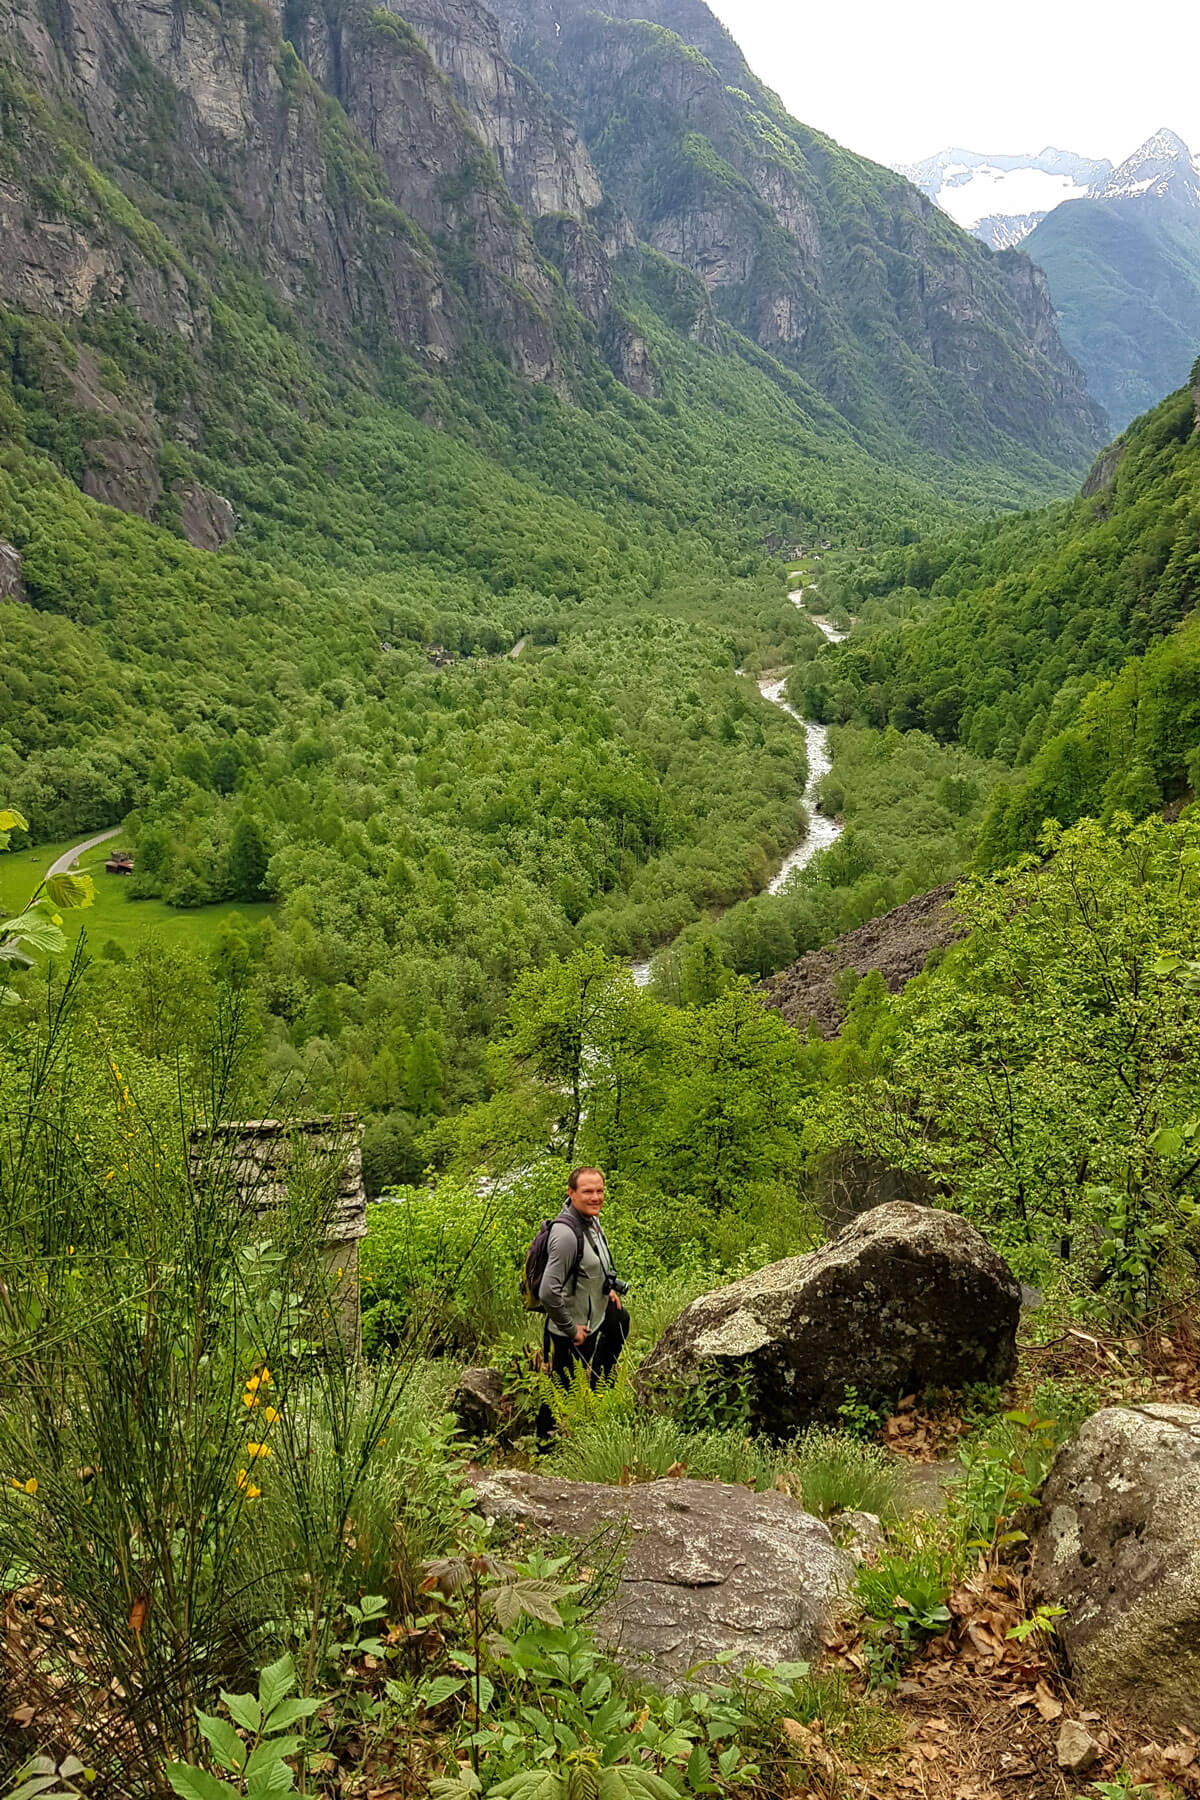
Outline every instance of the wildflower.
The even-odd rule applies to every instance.
[[[105,1180],[109,1181],[113,1179],[116,1171],[110,1169],[105,1176]]]
[[[253,1393],[256,1392],[261,1382],[261,1376],[257,1374],[253,1374],[247,1380],[245,1385],[247,1392]]]
[[[261,1381],[263,1385],[271,1385],[273,1379],[268,1368],[265,1365],[261,1372]]]
[[[18,1478],[12,1479],[12,1486],[16,1490],[30,1496],[34,1496],[38,1491],[39,1484],[36,1477],[31,1477],[23,1482]]]
[[[242,1468],[238,1470],[235,1480],[237,1486],[244,1494],[247,1499],[254,1499],[260,1497],[262,1489],[252,1482],[246,1469]]]
[[[264,1422],[269,1425],[277,1421],[280,1416],[279,1412],[275,1407],[268,1406],[264,1408],[263,1415]]]
[[[248,1456],[252,1459],[265,1458],[272,1454],[270,1446],[265,1443],[248,1442],[247,1449]]]
[[[336,1279],[340,1281],[343,1277],[343,1269],[339,1266],[336,1270]]]
[[[256,1408],[259,1404],[259,1398],[257,1394],[248,1390],[243,1396],[243,1404],[248,1408]]]
[[[67,1253],[69,1256],[73,1256],[75,1253],[75,1245],[69,1245]]]

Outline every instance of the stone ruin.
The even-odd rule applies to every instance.
[[[356,1115],[299,1120],[251,1120],[219,1123],[193,1134],[192,1163],[194,1174],[207,1155],[231,1175],[240,1201],[253,1203],[261,1218],[285,1201],[296,1180],[336,1184],[324,1197],[329,1209],[321,1261],[335,1280],[334,1304],[339,1335],[350,1354],[357,1354],[361,1338],[359,1244],[366,1232],[366,1196],[362,1173],[362,1131]]]

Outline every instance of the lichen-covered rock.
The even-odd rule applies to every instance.
[[[735,1662],[775,1663],[815,1658],[854,1572],[852,1559],[835,1544],[829,1528],[780,1492],[759,1493],[718,1483],[673,1478],[622,1488],[548,1477],[516,1470],[482,1471],[472,1482],[483,1515],[529,1532],[586,1541],[607,1529],[629,1534],[618,1586],[593,1621],[600,1639],[623,1661],[667,1688],[681,1683],[692,1669],[724,1652],[733,1652]]]
[[[789,1258],[694,1301],[671,1325],[638,1372],[644,1392],[663,1382],[693,1384],[706,1376],[732,1380],[747,1372],[752,1415],[758,1428],[783,1435],[814,1421],[835,1422],[851,1388],[859,1401],[890,1404],[909,1391],[1007,1380],[1016,1366],[1015,1337],[1020,1308],[1020,1284],[975,1226],[955,1214],[895,1201],[864,1214],[825,1246],[806,1256]]]
[[[1182,1725],[1200,1731],[1200,1407],[1152,1404],[1140,1407],[1108,1407],[1091,1416],[1059,1454],[1044,1488],[1032,1570],[1040,1599],[1066,1609],[1058,1629],[1082,1697],[1107,1702],[1168,1731]]]

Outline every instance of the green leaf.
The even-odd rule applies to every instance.
[[[259,1701],[264,1715],[269,1716],[273,1710],[295,1685],[294,1663],[290,1653],[285,1655],[262,1670],[259,1679]]]
[[[1181,1152],[1184,1142],[1183,1132],[1176,1126],[1163,1126],[1150,1137],[1151,1148],[1159,1155],[1165,1157],[1177,1156]]]
[[[184,1800],[227,1800],[238,1795],[238,1790],[204,1770],[187,1764],[173,1763],[168,1765],[165,1772],[172,1789]]]
[[[319,1709],[320,1701],[313,1699],[302,1699],[298,1697],[290,1697],[282,1700],[273,1707],[264,1727],[271,1732],[278,1732],[302,1719],[310,1718]]]
[[[44,883],[44,892],[54,906],[61,910],[78,910],[92,905],[95,898],[95,886],[91,876],[84,874],[61,873],[47,877]]]
[[[245,1730],[257,1735],[263,1723],[262,1712],[257,1699],[251,1694],[234,1694],[221,1690],[221,1699],[234,1721]]]
[[[246,1782],[246,1800],[270,1800],[271,1796],[294,1791],[294,1774],[287,1764],[276,1760]]]
[[[215,1758],[221,1766],[233,1772],[241,1772],[246,1764],[246,1751],[241,1739],[229,1721],[197,1710],[196,1717],[201,1733],[212,1748]]]
[[[417,1691],[428,1709],[436,1707],[466,1687],[465,1679],[442,1675],[422,1683]]]
[[[497,1621],[502,1630],[508,1631],[518,1622],[522,1610],[520,1602],[513,1588],[507,1585],[499,1588],[495,1591],[493,1603]]]
[[[44,1800],[73,1800],[72,1796],[67,1795],[60,1790],[54,1793],[48,1791],[55,1788],[58,1780],[57,1771],[46,1774],[38,1774],[23,1782],[17,1789],[5,1794],[4,1800]]]
[[[0,809],[0,832],[7,832],[17,829],[28,830],[27,820],[18,810],[11,809]],[[7,1800],[17,1800],[14,1795]]]
[[[701,1743],[697,1743],[693,1747],[687,1761],[687,1779],[694,1789],[700,1790],[711,1784],[711,1763],[707,1752]]]
[[[245,1777],[258,1776],[274,1762],[282,1762],[298,1753],[304,1741],[298,1736],[274,1737],[258,1745],[245,1764]]]

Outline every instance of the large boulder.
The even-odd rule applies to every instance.
[[[1200,1407],[1148,1403],[1140,1407],[1108,1407],[1092,1415],[1059,1454],[1045,1486],[1034,1543],[1033,1572],[1039,1598],[1066,1609],[1058,1629],[1082,1697],[1108,1703],[1169,1732],[1181,1725],[1200,1732]]]
[[[471,1483],[484,1516],[541,1535],[588,1541],[609,1529],[629,1536],[617,1588],[593,1621],[601,1641],[625,1662],[664,1686],[678,1685],[694,1666],[729,1651],[737,1662],[775,1663],[816,1658],[853,1574],[853,1559],[837,1546],[828,1528],[780,1491],[760,1493],[719,1483],[670,1478],[624,1488],[580,1482],[512,1470],[479,1473]]]
[[[905,1393],[981,1382],[1002,1383],[1014,1372],[1021,1287],[1007,1266],[976,1228],[955,1214],[895,1201],[864,1214],[818,1251],[779,1262],[694,1301],[671,1325],[638,1373],[643,1391],[712,1379],[732,1382],[748,1372],[753,1423],[780,1436],[813,1422],[835,1423],[851,1388],[858,1402],[892,1405]]]

